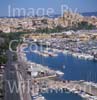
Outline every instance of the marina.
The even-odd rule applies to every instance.
[[[43,84],[42,82],[46,82],[46,83],[44,86],[45,88],[42,87],[41,90],[42,91],[46,91],[50,89],[55,91],[55,93],[57,89],[58,91],[58,89],[62,91],[63,90],[67,90],[71,93],[76,94],[83,98],[87,100],[97,100],[97,87],[96,83],[94,83],[91,81],[97,81],[96,79],[96,75],[97,75],[96,71],[94,72],[89,73],[89,74],[85,72],[82,76],[77,79],[76,76],[74,79],[71,75],[75,73],[70,73],[70,77],[65,77],[67,76],[66,74],[67,66],[63,64],[62,67],[63,65],[66,66],[66,69],[58,66],[62,66],[61,65],[54,64],[56,63],[52,64],[51,62],[52,65],[57,65],[55,66],[57,67],[49,65],[46,60],[47,59],[52,59],[54,63],[54,61],[55,58],[57,61],[56,57],[54,58],[52,58],[49,56],[45,58],[43,55],[42,57],[42,60],[39,60],[41,57],[39,54],[33,52],[31,56],[31,51],[30,53],[22,54],[23,59],[24,59],[28,66],[30,66],[30,69],[27,70],[29,71],[33,70],[32,73],[34,74],[30,77],[34,77],[34,79],[35,83],[33,84],[36,84],[38,89],[35,94],[34,92],[34,95],[32,90],[32,97],[40,91],[40,86],[37,85],[38,84],[40,83]],[[65,55],[61,52],[59,52],[57,58],[58,56],[59,63],[60,61],[60,56],[62,61],[62,56],[64,60],[64,57],[72,58],[78,61],[79,61],[81,60],[77,58],[77,59],[71,55],[67,53],[67,55]],[[63,76],[62,80],[66,79],[64,80],[66,81],[54,81],[51,79],[56,79],[56,78],[58,74],[55,74],[56,72],[61,73],[62,69],[64,71],[65,75],[63,74],[60,75]],[[47,99],[43,96],[37,96],[37,97],[33,99],[36,100],[44,100]],[[47,72],[52,74],[50,75],[49,75],[45,73],[42,76],[39,74],[35,72],[41,72],[42,69],[42,72],[49,71]],[[82,67],[77,66],[76,69],[77,67],[76,71],[79,68],[87,67],[85,66],[80,66]],[[82,58],[81,62],[88,62],[87,60],[85,61]],[[93,76],[94,73],[95,79],[92,79],[91,75]],[[97,63],[94,62],[95,68]],[[31,66],[35,67],[34,71],[33,69],[33,68]],[[54,70],[59,70],[55,72]],[[80,72],[77,72],[77,75],[79,75],[78,73]],[[87,77],[85,78],[82,77],[85,76]],[[45,85],[48,87],[46,89]],[[80,80],[84,80],[85,81],[80,81]],[[31,59],[28,58],[31,57]],[[34,59],[37,59],[37,60],[36,62],[36,60]],[[39,61],[41,62],[37,62],[37,61]],[[82,71],[80,69],[78,70]],[[82,75],[81,71],[80,73]],[[75,69],[73,66],[72,67]],[[87,76],[86,75],[84,74],[87,74]],[[90,76],[88,76],[89,75],[90,73]],[[32,58],[33,56],[33,60]],[[48,61],[50,62],[50,60]],[[92,69],[91,71],[93,71]],[[91,82],[89,82],[90,80]],[[43,92],[39,92],[41,93]],[[70,65],[70,62],[69,63]],[[48,76],[45,76],[46,75]],[[71,81],[72,80],[74,81]]]
[[[48,91],[46,89],[50,89],[48,90],[50,92],[48,92],[49,94],[52,90],[54,93],[54,90],[57,94],[57,92],[64,93],[72,93],[77,94],[83,98],[86,99],[91,100],[92,99],[97,100],[97,87],[95,88],[92,86],[85,84],[85,82],[83,81],[68,81],[70,82],[66,81],[65,82],[57,81],[53,81],[47,80],[48,83],[47,88],[43,88],[42,86],[41,91],[43,91],[45,93]]]
[[[38,54],[31,53],[27,53],[27,55],[26,55],[28,60],[33,61],[33,62],[47,66],[49,66],[49,68],[56,69],[58,69],[65,72],[65,76],[64,76],[65,78],[67,74],[68,78],[66,78],[67,80],[72,78],[69,76],[73,75],[71,76],[76,78],[74,78],[75,80],[78,79],[90,81],[92,81],[90,80],[96,81],[96,76],[97,74],[96,69],[97,63],[94,61],[90,60],[90,61],[82,59],[78,59],[77,57],[73,57],[72,55],[68,54],[64,55],[63,53],[59,52],[57,57],[52,58],[50,57],[45,58],[45,57],[37,55]],[[77,75],[76,77],[75,73],[76,71]],[[80,74],[82,78],[77,78],[80,77]],[[66,68],[64,69],[63,67],[65,66]],[[90,77],[92,76],[95,78]],[[66,71],[70,70],[69,71],[69,72]],[[81,68],[81,73],[80,71]],[[95,67],[92,67],[93,66]]]

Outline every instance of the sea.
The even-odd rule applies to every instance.
[[[58,53],[58,56],[54,57],[44,57],[34,53],[29,52],[25,54],[27,55],[26,56],[28,60],[36,63],[41,64],[45,66],[47,66],[52,69],[57,70],[64,72],[64,77],[63,75],[62,79],[67,80],[84,80],[90,82],[91,82],[91,81],[96,83],[97,81],[97,62],[95,61],[90,61],[82,59],[79,59],[74,57],[70,55],[67,55],[62,53]],[[60,93],[56,93],[42,94],[45,96],[46,100],[82,100],[84,99],[79,96],[75,94],[71,93],[67,94],[68,93],[62,93],[58,92]],[[29,48],[24,49],[28,51],[29,51]],[[35,48],[36,47],[33,47],[33,51]],[[40,50],[39,48],[38,50]]]
[[[88,16],[86,17],[93,16],[97,16],[97,11],[93,12],[82,12],[84,13],[77,12],[80,14],[84,16]],[[28,16],[13,16],[15,17],[11,16],[12,17],[6,16],[0,16],[0,18],[21,18],[30,17]],[[44,17],[55,18],[60,17],[62,15],[60,14],[54,14],[49,16],[47,15],[43,15],[45,16]],[[31,17],[36,17],[37,16],[38,17],[37,15]],[[41,17],[43,17],[43,16],[38,16]]]

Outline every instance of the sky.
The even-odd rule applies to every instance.
[[[45,10],[49,8],[53,8],[56,14],[60,14],[61,10],[61,5],[66,5],[74,11],[77,7],[77,12],[97,12],[97,0],[0,0],[0,16],[8,16],[8,5],[12,6],[11,7],[11,12],[13,8],[25,8],[26,10],[30,8],[35,8],[33,9],[37,10],[37,8],[44,8]]]

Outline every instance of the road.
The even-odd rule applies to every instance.
[[[36,81],[43,80],[51,78],[53,78],[57,77],[56,73],[55,75],[46,76],[33,79]]]
[[[12,87],[14,82],[15,82],[17,87],[18,87],[17,81],[17,77],[15,67],[13,64],[13,54],[9,51],[7,51],[7,54],[8,60],[6,64],[5,71],[5,100],[20,100],[19,92],[15,91],[17,90],[15,88],[14,90],[11,94],[10,87],[11,86]]]

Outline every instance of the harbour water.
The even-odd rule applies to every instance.
[[[46,99],[47,100],[83,100],[81,97],[76,94],[70,93],[62,93],[58,92],[60,93],[55,93],[43,94],[43,95]]]
[[[62,78],[66,80],[83,80],[88,81],[97,82],[97,62],[85,60],[80,59],[72,57],[71,55],[64,55],[63,53],[59,53],[58,56],[52,57],[48,56],[50,57],[45,57],[41,56],[36,53],[33,53],[29,52],[25,55],[27,55],[27,59],[29,60],[37,63],[40,64],[47,66],[55,70],[59,70],[63,72],[64,72],[64,76]],[[45,94],[46,99],[49,100],[65,100],[63,99],[68,100],[81,100],[83,99],[78,96],[79,95],[71,94],[61,93],[55,94],[57,93],[53,93],[51,94]],[[26,50],[30,51],[28,49],[28,48]]]

